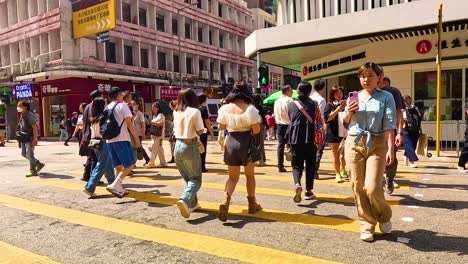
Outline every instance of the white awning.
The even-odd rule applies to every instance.
[[[468,27],[468,0],[422,0],[412,2],[329,17],[264,29],[256,30],[245,41],[246,56],[254,59],[258,50],[261,52],[261,58],[263,62],[296,70],[300,70],[300,65],[306,62],[333,54],[343,50],[349,49],[372,42],[373,38],[381,36],[390,35],[406,32],[422,31],[436,28],[438,20],[438,4],[443,3],[443,15],[444,27],[454,23]]]

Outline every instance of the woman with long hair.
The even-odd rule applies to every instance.
[[[421,127],[421,115],[417,107],[412,104],[412,98],[408,95],[404,95],[403,99],[405,106],[403,114],[404,125],[403,130],[403,136],[404,138],[403,143],[405,151],[404,154],[404,163],[412,168],[416,168],[418,166],[414,163],[419,160],[416,153],[416,149],[418,140],[422,132]]]
[[[383,176],[386,166],[392,164],[394,158],[394,131],[396,127],[396,107],[392,94],[378,88],[379,79],[384,77],[381,66],[371,62],[369,62],[360,67],[358,74],[363,89],[353,99],[349,99],[343,121],[345,126],[349,128],[345,146],[345,158],[350,175],[360,224],[361,240],[366,241],[373,241],[377,222],[383,234],[390,233],[392,228],[391,219],[392,211],[385,199],[383,184]]]
[[[165,123],[165,117],[161,110],[160,102],[156,102],[152,104],[152,109],[153,117],[151,121],[150,133],[152,141],[151,144],[151,157],[149,162],[148,167],[152,168],[156,167],[155,164],[155,159],[159,156],[160,163],[157,167],[166,167],[167,165],[164,154],[164,150],[162,144],[164,139]]]
[[[228,166],[229,179],[226,181],[224,199],[219,208],[218,218],[223,222],[227,220],[230,201],[240,176],[240,166],[244,166],[244,171],[247,179],[246,183],[248,204],[248,213],[255,213],[263,208],[256,202],[255,193],[256,184],[255,180],[253,163],[260,160],[259,155],[254,155],[253,150],[254,141],[259,142],[260,125],[261,119],[257,109],[252,104],[252,96],[247,86],[242,82],[237,82],[232,92],[226,98],[230,103],[222,106],[218,112],[218,118],[219,130],[227,130],[229,133],[225,140],[224,157],[224,161]]]
[[[343,182],[343,178],[347,178],[347,173],[345,167],[345,163],[344,156],[340,154],[339,148],[340,144],[344,137],[340,137],[338,131],[338,113],[343,112],[346,106],[346,102],[347,101],[343,100],[344,92],[343,88],[337,85],[336,85],[331,88],[330,95],[330,101],[325,108],[324,115],[325,122],[328,124],[327,129],[326,135],[327,141],[332,151],[333,157],[333,163],[336,176],[335,177],[336,182],[339,183]]]
[[[314,141],[314,136],[315,130],[323,128],[323,123],[317,102],[310,98],[310,94],[312,90],[312,85],[308,82],[303,81],[297,86],[298,98],[289,106],[288,115],[290,122],[286,134],[286,142],[290,145],[291,151],[291,159],[295,188],[294,202],[299,203],[302,199],[302,187],[301,180],[305,164],[306,187],[305,200],[312,200],[315,196],[313,192],[316,157],[317,147]]]
[[[198,98],[192,89],[188,88],[180,91],[175,105],[173,122],[174,130],[174,134],[176,139],[174,152],[175,162],[178,169],[184,180],[185,189],[177,204],[182,216],[187,219],[192,212],[199,208],[197,194],[201,186],[202,180],[202,165],[199,147],[199,136],[206,133],[199,108]]]
[[[97,147],[93,148],[98,160],[96,165],[92,171],[90,178],[86,184],[83,191],[92,198],[96,196],[95,191],[96,187],[99,183],[103,175],[105,176],[109,184],[110,184],[115,180],[115,176],[113,168],[111,159],[108,153],[108,147],[106,141],[101,138],[100,129],[100,119],[106,106],[106,101],[102,98],[97,98],[93,100],[91,111],[90,124],[91,136],[91,142],[94,143],[98,142]]]

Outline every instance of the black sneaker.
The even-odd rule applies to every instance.
[[[393,180],[388,177],[386,177],[385,180],[385,185],[387,194],[391,195],[394,191],[394,184]]]
[[[287,170],[282,166],[278,168],[279,172],[287,172]]]
[[[173,157],[168,163],[175,163],[175,161]]]
[[[305,195],[304,200],[312,200],[315,196],[315,194],[311,191],[306,191]]]

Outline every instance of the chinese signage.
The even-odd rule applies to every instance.
[[[32,88],[30,83],[25,84],[17,85],[16,84],[14,92],[16,96],[17,99],[22,99],[29,98],[33,97],[32,92]]]
[[[441,48],[444,49],[453,48],[468,47],[468,38],[464,41],[459,38],[453,38],[455,39],[447,40],[442,40],[441,43]],[[429,53],[432,49],[432,44],[430,41],[426,40],[422,40],[417,43],[416,47],[416,51],[420,54],[424,54]],[[437,42],[433,45],[437,48]]]
[[[59,88],[54,86],[50,84],[46,84],[48,85],[42,85],[41,88],[43,95],[61,94],[66,93],[71,91],[71,89],[59,89]]]
[[[112,86],[111,84],[104,84],[100,83],[98,84],[97,85],[97,89],[102,92],[109,92],[111,90]]]
[[[181,89],[176,87],[173,87],[164,86],[160,87],[160,99],[163,99],[167,101],[176,100],[179,93]]]
[[[100,33],[97,35],[97,39],[96,42],[99,43],[109,42],[110,40],[110,35],[109,31],[104,32]]]
[[[82,0],[74,3],[72,7],[73,11],[73,33],[74,39],[76,39],[92,35],[98,33],[107,31],[115,28],[116,24],[115,11],[115,0]]]
[[[338,65],[344,64],[353,61],[361,59],[366,58],[366,52],[362,52],[353,55],[344,57],[326,62],[315,64],[317,65],[308,66],[304,66],[302,69],[302,73],[305,77],[308,73],[312,73]]]

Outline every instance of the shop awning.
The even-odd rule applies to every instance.
[[[15,81],[18,82],[23,81],[28,82],[59,79],[66,78],[74,77],[85,78],[91,78],[96,79],[122,81],[128,81],[141,83],[158,84],[168,84],[168,80],[132,76],[112,74],[85,71],[69,70],[59,70],[55,71],[49,71],[37,73],[15,77]]]
[[[375,41],[416,36],[435,33],[438,17],[438,4],[443,3],[443,12],[444,30],[450,31],[454,28],[461,30],[468,29],[468,0],[424,0],[390,6],[352,13],[329,17],[264,29],[256,30],[245,40],[246,56],[255,59],[257,51],[261,51],[261,61],[267,63],[300,71],[301,64]]]

